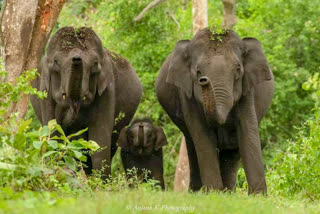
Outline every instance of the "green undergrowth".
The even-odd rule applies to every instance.
[[[1,193],[0,207],[2,208],[2,213],[61,213],[161,213],[261,213],[320,213],[320,204],[286,199],[281,197],[266,196],[248,196],[242,192],[233,194],[225,193],[183,193],[171,192],[151,191],[146,189],[134,190],[127,189],[120,192],[105,192],[83,193],[77,195],[55,192],[34,192],[26,191],[13,195],[8,196],[4,202],[4,192]]]

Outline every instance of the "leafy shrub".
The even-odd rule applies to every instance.
[[[43,99],[46,95],[46,93],[38,91],[34,88],[33,89],[30,83],[34,78],[35,78],[37,74],[36,70],[32,70],[23,72],[16,80],[16,83],[14,84],[10,82],[5,81],[7,76],[7,72],[3,70],[2,66],[0,65],[0,119],[0,124],[5,127],[4,124],[7,124],[9,122],[13,122],[14,118],[16,118],[18,113],[15,113],[11,115],[6,115],[8,108],[10,108],[12,104],[18,102],[16,101],[20,100],[23,94],[27,94],[36,95],[40,98]],[[0,58],[0,64],[3,62]],[[7,121],[4,120],[7,119]]]
[[[320,199],[320,110],[319,106],[320,96],[320,84],[319,73],[316,73],[303,84],[303,88],[312,92],[312,96],[316,103],[316,108],[313,109],[313,116],[309,119],[300,127],[296,129],[298,133],[294,140],[288,141],[288,147],[285,152],[279,154],[274,160],[273,166],[268,175],[272,190],[276,193],[288,197],[294,197],[298,196],[308,198],[312,200],[316,200]]]
[[[71,140],[71,138],[82,134],[86,129],[66,137],[61,127],[57,124],[55,120],[49,122],[47,126],[43,126],[37,131],[29,131],[31,120],[20,121],[16,133],[6,132],[2,129],[0,137],[1,142],[0,153],[0,184],[3,186],[10,186],[16,190],[26,189],[37,190],[45,189],[48,190],[54,189],[65,183],[73,177],[78,172],[76,159],[85,162],[87,158],[84,154],[83,150],[96,151],[99,147],[94,141],[84,141],[83,139]],[[61,135],[59,136],[54,134],[57,130]]]
[[[312,200],[320,199],[320,126],[320,109],[314,109],[314,118],[309,120],[298,130],[298,134],[295,140],[289,141],[289,145],[285,152],[279,154],[274,160],[274,164],[269,175],[268,175],[271,188],[274,193],[288,197],[292,197],[299,196],[308,198]]]

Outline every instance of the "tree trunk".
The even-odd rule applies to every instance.
[[[182,191],[180,192],[187,190],[189,187],[190,180],[190,176],[189,161],[187,152],[185,138],[183,137],[181,141],[181,143],[179,153],[179,157],[178,162],[176,167],[174,183],[174,191]]]
[[[235,0],[222,0],[224,11],[224,20],[223,25],[222,27],[226,29],[232,29],[233,26],[236,22],[236,11]]]
[[[174,190],[177,191],[184,191],[188,189],[189,188],[190,178],[190,171],[186,145],[185,138],[183,137],[180,148],[178,162],[176,167],[174,185]],[[193,14],[193,33],[194,35],[199,31],[204,28],[208,26],[207,9],[207,0],[193,0],[193,6],[192,10]]]
[[[44,50],[46,44],[64,3],[64,0],[5,0],[2,5],[1,16],[1,54],[3,59],[4,67],[8,74],[6,81],[11,81],[14,85],[16,79],[23,71],[37,68]],[[28,96],[23,94],[23,98],[12,106],[8,111],[6,117],[9,117],[12,112],[19,112],[19,117],[23,118],[27,112],[28,106]]]
[[[193,6],[192,10],[193,14],[193,33],[194,35],[199,31],[204,28],[208,26],[207,9],[207,0],[193,0]]]

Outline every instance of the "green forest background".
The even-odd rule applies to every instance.
[[[286,208],[305,206],[299,204],[283,202],[278,197],[289,199],[306,201],[316,204],[320,198],[320,51],[320,12],[319,1],[308,0],[236,0],[237,22],[233,29],[240,37],[256,37],[261,43],[264,51],[275,77],[275,95],[267,114],[260,125],[260,132],[269,194],[273,197],[271,202],[266,198],[239,199],[237,195],[212,195],[208,197],[201,195],[184,195],[186,201],[197,204],[200,197],[205,206],[219,206],[219,200],[226,201],[228,209],[235,205],[241,209],[246,205],[244,201],[248,202],[254,210],[265,207],[274,208],[274,203]],[[155,80],[165,59],[179,40],[192,38],[192,0],[168,0],[147,12],[141,21],[137,22],[132,21],[150,1],[146,0],[73,0],[66,2],[53,32],[62,27],[69,26],[79,27],[83,26],[92,27],[101,39],[105,47],[120,54],[129,60],[138,74],[143,85],[144,94],[135,117],[151,117],[156,125],[164,127],[169,143],[164,149],[164,169],[166,186],[170,192],[173,188],[174,173],[177,161],[182,134],[171,121],[158,102],[155,93]],[[83,183],[64,171],[62,167],[67,166],[77,174],[74,159],[86,158],[81,154],[82,149],[96,150],[95,145],[82,141],[70,141],[65,137],[57,124],[52,123],[41,128],[30,105],[26,119],[18,125],[11,119],[5,123],[0,123],[0,194],[0,208],[15,209],[15,203],[25,203],[24,208],[41,200],[47,206],[61,202],[68,206],[68,201],[73,200],[73,205],[79,204],[79,210],[86,199],[75,202],[74,196],[90,194],[96,191],[98,200],[105,200],[98,190],[120,192],[106,196],[122,210],[124,205],[119,203],[131,200],[136,193],[124,191],[127,182],[119,176],[123,171],[118,151],[112,166],[113,180],[107,185],[102,183],[98,176],[90,177]],[[35,70],[21,76],[16,87],[0,82],[0,98],[6,97],[11,101],[16,101],[19,97],[20,92],[36,93],[26,84],[35,74]],[[208,2],[208,26],[221,26],[223,19],[223,7],[220,0]],[[175,193],[154,193],[147,187],[142,187],[148,191],[135,195],[148,198],[153,202],[161,200],[178,204],[179,195]],[[239,169],[237,191],[241,193],[246,192],[247,185],[243,169]],[[62,134],[62,143],[56,141],[49,136],[55,129]],[[2,116],[9,105],[0,102],[0,122],[4,122]],[[59,198],[61,194],[73,195],[65,202]],[[7,74],[0,68],[0,76],[3,80]],[[138,197],[129,203],[143,202]],[[47,148],[46,154],[42,150],[44,144]],[[221,212],[227,208],[219,207]],[[75,144],[79,147],[67,147]],[[12,201],[5,205],[5,200]],[[258,201],[264,204],[259,206]]]

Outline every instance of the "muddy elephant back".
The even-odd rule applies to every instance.
[[[120,112],[124,113],[125,117],[117,123],[115,129],[118,130],[127,125],[128,125],[135,113],[140,102],[142,94],[142,85],[140,80],[136,72],[133,68],[129,61],[120,55],[116,53],[106,50],[111,59],[113,63],[113,71],[115,79],[116,110],[115,116],[119,115]]]

